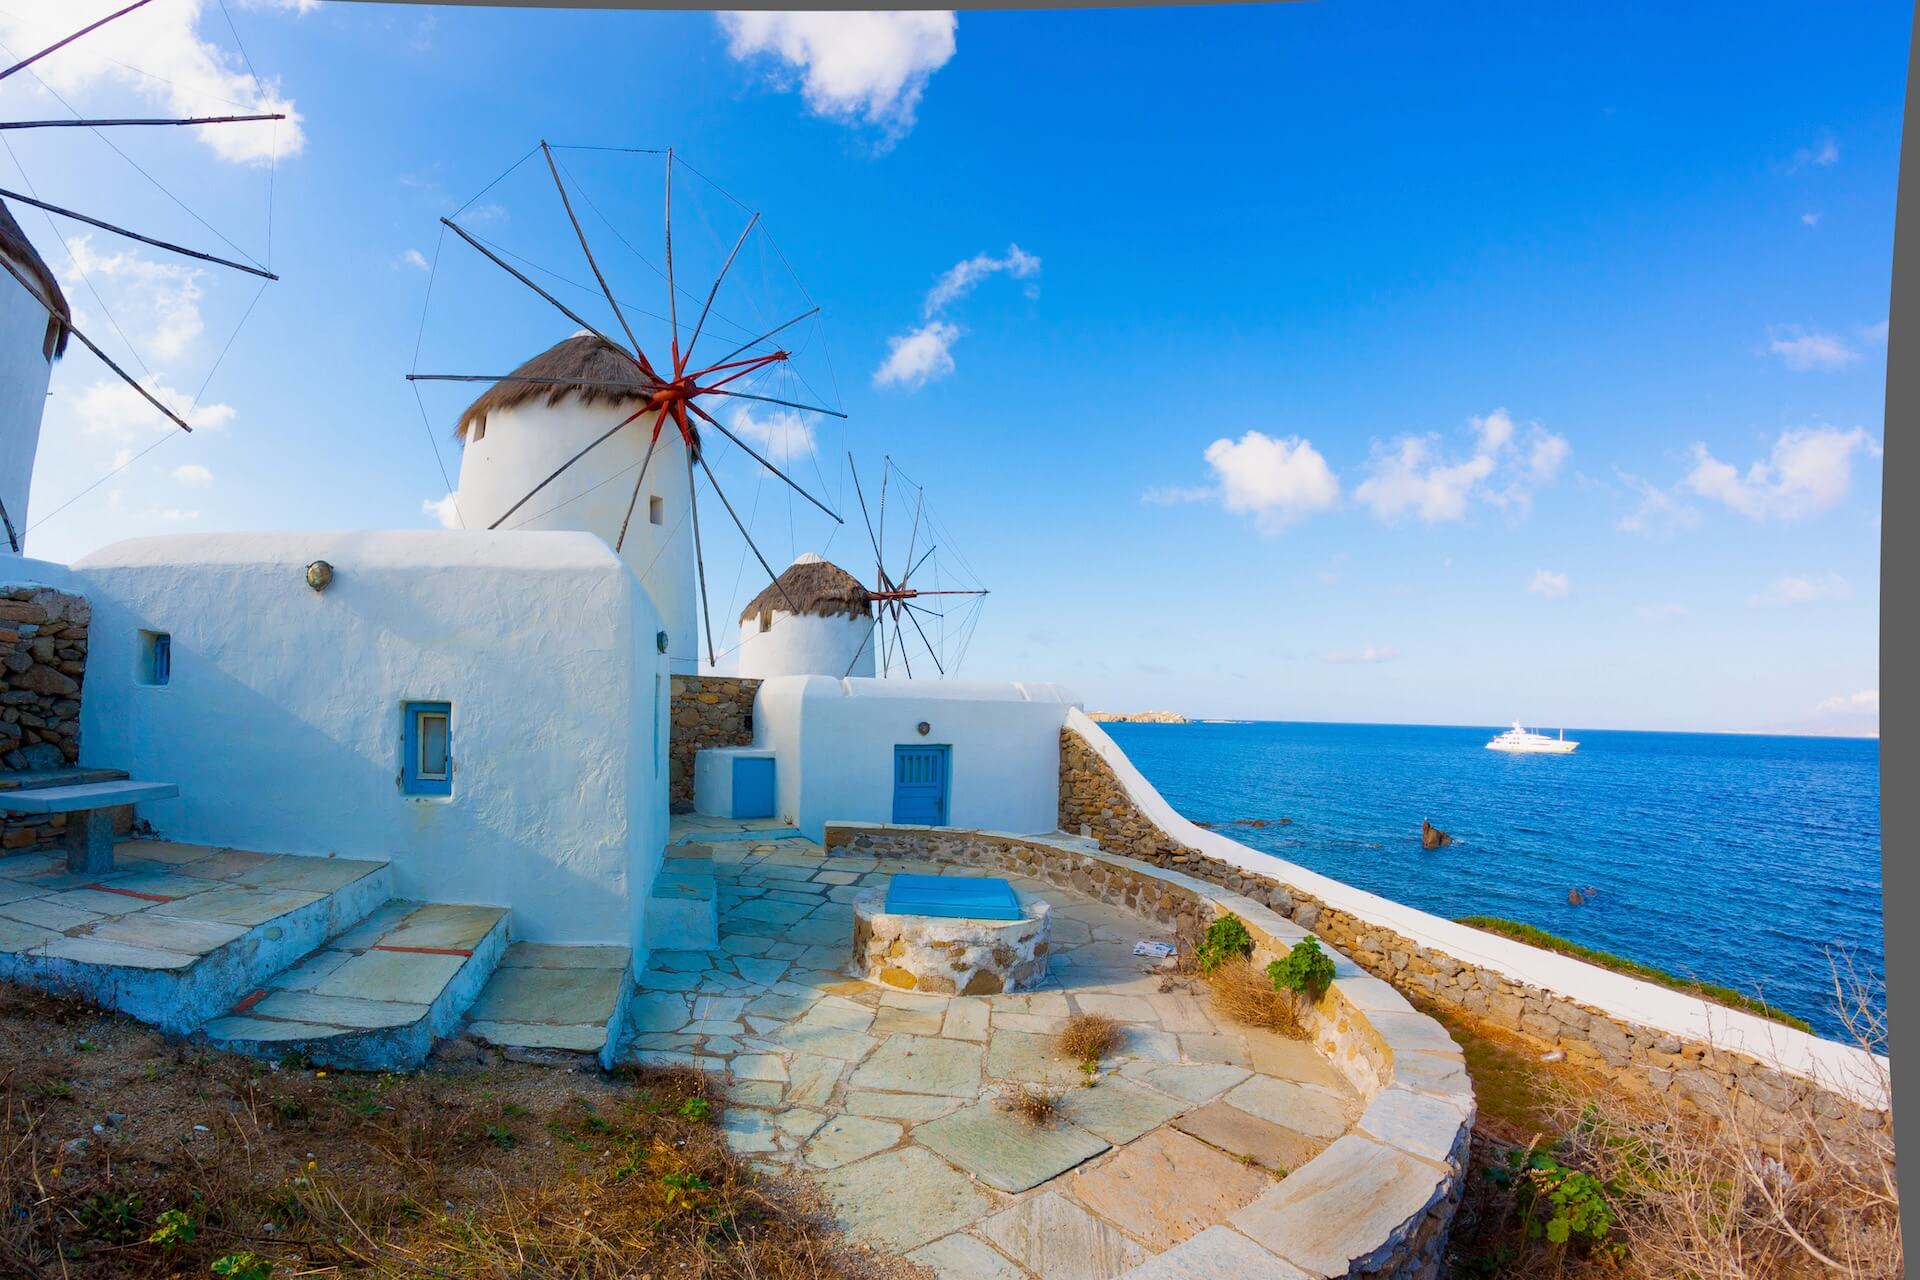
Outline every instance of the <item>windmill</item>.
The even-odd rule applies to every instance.
[[[793,352],[773,341],[821,312],[818,304],[739,339],[747,329],[729,320],[736,333],[725,339],[727,349],[716,355],[702,353],[702,338],[717,347],[711,323],[720,317],[714,303],[748,240],[762,225],[761,213],[751,210],[704,295],[687,292],[675,278],[674,176],[677,166],[691,169],[669,149],[565,147],[543,141],[497,180],[497,184],[538,153],[594,288],[615,323],[598,325],[510,261],[511,257],[555,279],[566,278],[488,240],[450,216],[439,219],[445,229],[580,330],[577,338],[596,341],[617,359],[617,378],[555,377],[517,371],[503,374],[407,373],[410,383],[492,383],[496,388],[528,383],[591,395],[596,389],[639,406],[607,427],[534,482],[485,525],[488,529],[508,528],[528,504],[576,467],[607,455],[603,447],[616,438],[642,436],[645,449],[616,531],[606,531],[617,554],[627,545],[655,459],[664,456],[663,441],[679,443],[689,464],[685,492],[708,663],[716,664],[697,494],[696,467],[771,581],[780,581],[706,458],[704,432],[709,428],[736,446],[756,464],[838,524],[842,517],[715,415],[721,405],[743,402],[776,406],[792,413],[847,417],[837,409],[752,389],[761,377],[792,360]],[[573,203],[579,184],[569,185],[555,151],[611,151],[664,158],[663,268],[657,268],[666,285],[665,314],[642,311],[617,295]],[[638,314],[665,321],[664,344],[656,341],[651,356],[636,334],[633,321]],[[682,324],[682,294],[699,308],[688,307],[691,324]],[[640,259],[630,240],[608,221],[616,238]],[[624,342],[606,332],[616,326]]]
[[[109,356],[87,334],[76,328],[56,286],[17,266],[6,254],[0,254],[0,265],[37,302],[47,310],[50,320],[76,339],[165,418],[184,432],[192,432],[191,426]],[[272,281],[279,278],[264,266],[240,262],[133,231],[106,220],[41,199],[37,195],[0,188],[0,200],[13,201],[163,250]],[[284,113],[269,113],[163,118],[85,118],[76,113],[73,119],[0,120],[0,132],[70,128],[99,129],[135,127],[194,127],[284,120]],[[138,0],[86,25],[0,71],[0,83],[110,23],[146,6],[153,0]],[[0,503],[0,519],[13,552],[20,552],[20,532]]]
[[[913,679],[905,622],[924,647],[938,674],[943,677],[963,660],[988,593],[955,554],[962,576],[953,578],[936,557],[947,538],[928,507],[923,487],[908,479],[885,454],[875,513],[868,508],[851,453],[847,459],[875,558],[875,584],[868,592],[876,612],[872,634],[883,678],[897,664]],[[887,512],[889,489],[894,477],[911,492],[913,513],[903,549],[899,545],[900,518],[896,516],[893,546],[887,540]],[[898,551],[897,570],[888,568],[889,551]],[[931,567],[933,586],[915,585],[928,581],[922,570]]]

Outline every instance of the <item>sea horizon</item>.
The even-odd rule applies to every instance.
[[[1200,715],[1172,712],[1183,717],[1183,721],[1108,721],[1151,727],[1180,728],[1183,724],[1303,725],[1390,727],[1452,729],[1490,729],[1501,731],[1513,724],[1511,720],[1499,722],[1447,722],[1355,719],[1327,720],[1304,718],[1258,718]],[[1574,726],[1551,723],[1551,731],[1557,733],[1563,728],[1569,733],[1652,733],[1700,736],[1755,737],[1822,740],[1880,741],[1880,732],[1864,733],[1802,729],[1676,729],[1591,725]],[[1521,725],[1537,732],[1549,732],[1542,725],[1549,722],[1528,722],[1522,719]],[[1148,714],[1152,709],[1141,712],[1108,712],[1103,709],[1089,714],[1108,715]]]

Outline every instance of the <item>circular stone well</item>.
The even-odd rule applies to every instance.
[[[856,895],[852,974],[899,989],[949,995],[986,995],[1030,989],[1047,977],[1049,904],[1029,895],[1019,895],[1022,917],[1017,920],[940,917],[886,912],[886,889],[876,886]]]

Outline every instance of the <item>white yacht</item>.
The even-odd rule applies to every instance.
[[[1558,738],[1551,738],[1541,734],[1528,731],[1516,722],[1510,730],[1499,735],[1486,744],[1488,749],[1515,753],[1540,754],[1571,754],[1579,744],[1565,739],[1563,729]]]

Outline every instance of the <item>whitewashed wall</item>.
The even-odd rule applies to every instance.
[[[620,553],[655,602],[668,635],[672,673],[696,675],[699,660],[692,529],[689,520],[689,461],[676,429],[666,426],[637,502],[633,492],[651,435],[651,415],[642,415],[587,454],[507,519],[501,530],[581,530],[597,534],[610,548],[617,540],[631,500],[634,512]],[[551,408],[541,399],[490,415],[480,438],[465,441],[455,501],[466,530],[485,530],[543,479],[634,410],[632,405],[589,404],[570,396]],[[663,523],[650,523],[650,499],[659,498]],[[707,517],[725,519],[716,502]]]
[[[747,618],[741,625],[738,670],[741,677],[764,679],[795,675],[820,675],[832,678],[875,676],[874,616],[794,614],[785,610],[772,611],[767,631],[761,632],[758,614]]]
[[[142,814],[172,838],[274,852],[391,858],[400,896],[512,907],[514,936],[539,941],[638,944],[642,909],[666,835],[667,678],[653,639],[661,623],[652,602],[604,542],[585,533],[392,532],[186,536],[128,540],[72,565],[70,588],[90,597],[94,614],[81,730],[88,762],[180,784],[181,799],[142,807]],[[455,779],[451,798],[404,796],[399,785],[403,701],[450,701]],[[172,676],[164,688],[135,683],[143,628],[172,635]],[[324,594],[306,586],[305,565],[327,559],[337,575]]]
[[[23,539],[27,523],[29,490],[50,376],[50,363],[43,351],[49,314],[43,305],[33,297],[10,275],[0,270],[0,501]],[[0,556],[12,552],[4,531],[0,530]]]
[[[889,822],[892,815],[894,746],[899,745],[950,745],[949,824],[1019,833],[1053,832],[1058,824],[1059,735],[1069,710],[1077,705],[1071,694],[1053,685],[795,676],[766,680],[757,691],[754,712],[755,746],[775,751],[778,811],[813,839],[821,838],[826,821]],[[916,731],[923,720],[931,726],[927,736]]]

